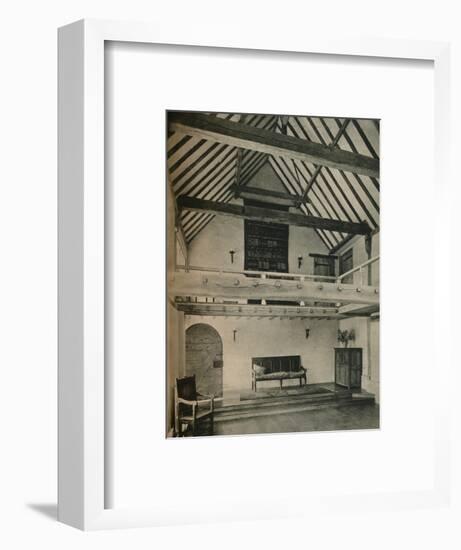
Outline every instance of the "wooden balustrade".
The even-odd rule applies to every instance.
[[[195,271],[225,274],[246,275],[254,277],[267,278],[294,280],[304,281],[305,280],[324,280],[330,282],[336,281],[336,276],[331,276],[308,274],[297,274],[281,272],[265,272],[246,270],[225,270],[217,268],[197,266],[193,266],[177,265],[176,268],[179,271]]]
[[[363,286],[363,268],[364,268],[374,263],[379,260],[380,256],[378,255],[374,257],[351,269],[335,278],[335,279],[337,283],[341,283],[342,279],[354,273],[359,272],[360,274],[360,285],[358,286]]]

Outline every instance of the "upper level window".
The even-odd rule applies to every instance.
[[[347,272],[353,268],[353,250],[354,249],[350,248],[341,255],[339,261],[339,269],[340,275]],[[353,274],[351,274],[342,279],[342,282],[347,283],[353,283]]]
[[[338,256],[311,253],[310,256],[313,257],[314,263],[314,275],[324,276],[335,277],[336,272],[335,267],[335,262]],[[319,278],[320,281],[326,279]]]

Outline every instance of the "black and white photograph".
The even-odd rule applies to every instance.
[[[315,114],[304,114],[168,111],[166,144],[167,294],[166,437],[219,436],[345,430],[375,430],[380,428],[380,310],[379,287],[380,259],[380,120]]]
[[[457,340],[461,307],[459,242],[461,229],[458,153],[461,149],[461,36],[456,2],[387,1],[374,10],[363,0],[320,2],[186,2],[22,0],[5,4],[3,12],[2,161],[2,364],[1,549],[64,550],[172,550],[245,549],[386,550],[390,548],[457,550],[461,549],[461,401],[456,394],[461,384]]]

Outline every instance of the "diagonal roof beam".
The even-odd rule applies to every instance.
[[[370,234],[370,228],[367,223],[348,222],[332,219],[315,217],[302,214],[296,214],[285,211],[276,210],[271,208],[244,205],[244,206],[196,198],[183,195],[177,198],[177,204],[179,209],[199,212],[205,211],[211,213],[234,217],[266,222],[293,225],[303,227],[309,227],[344,233],[349,233],[365,235]]]
[[[236,166],[235,184],[236,186],[240,186],[241,181],[242,161],[243,153],[243,149],[239,148],[237,153]]]
[[[287,128],[288,124],[289,116],[283,115],[285,116],[279,116],[280,123],[281,133],[286,135],[287,133]]]
[[[169,117],[169,129],[209,140],[283,157],[302,160],[319,165],[331,167],[371,176],[377,176],[379,172],[379,160],[355,153],[329,147],[322,144],[316,143],[258,128],[227,120],[219,119],[198,113],[180,112],[170,112]]]
[[[298,186],[302,189],[302,187],[300,179],[299,170],[295,160],[293,159],[292,158],[292,163],[294,168],[294,172]],[[305,193],[301,196],[297,195],[297,206],[299,207],[302,203],[309,202],[310,202],[307,198],[307,193]]]
[[[298,195],[297,191],[293,184],[280,165],[275,157],[272,157],[270,161],[272,167],[276,173],[283,185],[287,190],[290,193],[297,197]],[[315,231],[319,237],[325,245],[328,250],[333,246],[334,246],[333,241],[330,240],[325,231],[320,230],[315,227]],[[312,213],[317,216],[320,216],[318,211],[315,208],[313,204],[309,204],[310,211],[307,205],[303,204],[299,208],[306,214]]]
[[[364,219],[363,215],[367,218],[372,227],[376,227],[377,223],[369,208],[370,205],[360,195],[353,180],[351,178],[345,171],[338,171],[340,178],[339,180],[330,168],[326,167],[325,171],[338,188],[339,190],[344,184],[353,196],[355,206],[353,207],[354,213],[357,219]],[[312,129],[321,143],[328,145],[316,126],[309,117],[305,117],[308,124]],[[305,139],[310,140],[309,135],[303,125],[298,123],[299,131],[301,132]],[[334,136],[328,126],[329,125],[324,125],[325,129],[333,141]],[[363,212],[362,215],[357,208],[358,205]],[[339,120],[337,123],[338,128],[342,125]],[[346,131],[343,136],[348,139],[348,135]],[[296,136],[298,131],[293,128]],[[323,119],[321,117],[319,121],[323,123]],[[324,178],[323,171],[320,177]]]
[[[248,186],[248,185],[243,186],[233,185],[230,189],[234,192],[236,198],[241,197],[254,200],[260,200],[268,199],[270,203],[286,206],[297,206],[298,202],[296,197],[291,194]]]
[[[237,156],[236,161],[236,166],[235,185],[240,186],[240,183],[242,167],[243,150],[242,148],[238,148]],[[242,123],[245,123],[247,118],[249,118],[245,115],[241,113],[239,121]]]
[[[307,200],[307,196],[310,190],[314,184],[321,171],[323,167],[322,165],[318,165],[315,170],[315,171],[307,185],[301,200],[303,203]],[[351,119],[345,119],[343,123],[338,132],[329,146],[332,148],[336,146],[344,133]]]
[[[249,151],[250,154],[244,159],[244,149],[239,146],[236,167],[235,187],[243,188],[262,166],[267,161],[267,154],[262,154],[256,151]],[[272,131],[279,117],[275,116],[269,118],[269,123],[260,127],[265,130],[268,129]],[[254,118],[250,122],[250,115],[241,114],[240,117],[239,122],[245,124],[254,123]],[[254,127],[258,127],[259,123],[264,121],[265,115],[259,121],[258,119]],[[247,160],[251,157],[251,161]]]

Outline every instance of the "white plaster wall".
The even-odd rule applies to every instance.
[[[223,377],[224,395],[236,394],[243,389],[251,389],[251,358],[260,356],[301,355],[302,364],[308,370],[308,383],[329,382],[334,380],[334,353],[338,324],[335,320],[313,321],[281,319],[266,319],[231,317],[190,316],[185,315],[185,329],[196,323],[208,323],[218,331],[223,341],[223,356],[224,366]],[[279,382],[263,382],[260,387],[278,386]],[[284,385],[298,385],[299,381],[285,381]],[[305,328],[310,328],[309,339],[305,337]],[[237,330],[235,343],[233,337],[233,329]]]
[[[253,187],[272,191],[288,193],[286,189],[280,181],[277,175],[269,163],[266,163],[253,177],[247,185]]]
[[[244,262],[244,242],[243,238],[244,232],[244,224],[243,219],[234,218],[225,216],[216,216],[191,242],[189,246],[189,265],[193,266],[219,268],[226,270],[243,270]],[[234,263],[231,263],[230,250],[235,250]]]

